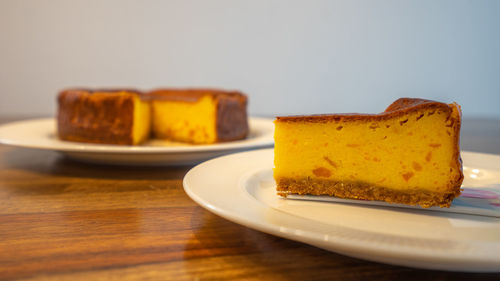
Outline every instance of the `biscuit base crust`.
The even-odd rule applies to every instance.
[[[390,203],[394,203],[412,205],[418,205],[424,208],[433,206],[450,207],[452,200],[460,194],[460,186],[455,187],[449,192],[433,192],[421,189],[403,190],[395,190],[362,182],[337,181],[318,179],[307,178],[299,179],[282,178],[277,180],[277,191],[278,195],[285,197],[290,194],[307,195],[324,195],[333,196],[341,198],[354,199],[384,201]]]

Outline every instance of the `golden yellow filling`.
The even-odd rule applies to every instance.
[[[198,144],[207,144],[217,142],[216,127],[216,103],[212,96],[207,95],[194,102],[167,100],[157,100],[153,101],[153,129],[155,136],[159,138]]]
[[[139,96],[134,96],[134,113],[132,135],[133,140],[133,144],[139,144],[146,140],[149,137],[151,124],[151,108],[150,103],[142,100]]]
[[[454,140],[454,132],[445,113],[437,111],[433,112],[416,112],[382,121],[370,122],[338,122],[332,121],[325,123],[275,121],[275,143],[274,176],[277,180],[285,178],[292,179],[301,179],[306,178],[328,180],[339,182],[361,182],[398,190],[413,189],[424,189],[436,192],[447,191],[451,181],[450,174],[460,174],[454,159],[456,147]],[[458,120],[458,111],[453,112]]]

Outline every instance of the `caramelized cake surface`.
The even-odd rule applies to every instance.
[[[246,109],[247,103],[247,99],[245,95],[238,92],[230,92],[217,90],[199,89],[190,89],[186,90],[176,89],[160,89],[149,93],[153,109],[153,132],[156,138],[199,144],[206,144],[236,140],[245,138],[248,133],[248,125]]]
[[[58,135],[60,139],[71,141],[108,144],[134,145],[139,144],[147,139],[150,131],[151,115],[149,102],[143,100],[142,96],[139,92],[132,90],[99,90],[71,89],[60,92],[58,99]]]
[[[328,195],[346,198],[373,200],[416,205],[424,207],[435,206],[448,207],[454,197],[458,196],[463,178],[461,161],[459,151],[459,135],[461,119],[460,107],[456,104],[448,104],[426,100],[405,98],[396,101],[381,114],[344,114],[278,117],[275,122],[275,163],[274,176],[277,183],[278,194],[285,196],[292,193],[297,194]]]

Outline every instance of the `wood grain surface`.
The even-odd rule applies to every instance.
[[[381,264],[348,257],[303,244],[268,235],[225,220],[205,210],[192,201],[183,191],[182,178],[191,167],[157,167],[153,168],[119,167],[84,164],[67,159],[54,152],[12,148],[0,145],[0,280],[250,280],[500,280],[500,274],[480,274],[431,271]]]

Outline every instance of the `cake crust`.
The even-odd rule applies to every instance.
[[[231,97],[243,102],[247,102],[247,96],[239,91],[226,91],[222,90],[205,88],[195,89],[188,88],[188,89],[163,88],[161,89],[156,89],[149,92],[145,95],[149,98],[153,100],[168,100],[175,101],[196,102],[201,98],[205,96],[209,95],[213,97]]]
[[[418,205],[425,208],[433,206],[450,207],[452,200],[460,194],[460,190],[456,189],[449,192],[432,192],[418,189],[402,191],[395,191],[391,189],[366,183],[353,181],[335,181],[306,178],[301,179],[282,179],[278,180],[277,187],[278,195],[285,197],[290,194],[309,195],[324,195],[333,196],[341,198],[347,198],[365,200],[371,200],[384,201],[390,203],[397,203],[411,205]]]
[[[430,100],[410,98],[400,98],[391,104],[384,112],[376,114],[345,113],[343,114],[326,114],[306,115],[284,116],[280,116],[276,117],[276,122],[308,122],[312,123],[343,122],[356,122],[363,121],[367,122],[384,120],[409,114],[411,112],[428,109],[442,110],[449,113],[453,110],[451,105],[448,104]]]

